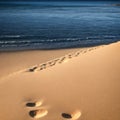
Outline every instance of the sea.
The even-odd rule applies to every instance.
[[[116,42],[120,40],[120,5],[117,6],[118,2],[102,1],[76,2],[73,1],[69,2],[62,2],[57,2],[0,2],[0,51],[5,51],[28,50],[39,50],[37,49],[44,50],[53,49],[74,48],[87,47],[106,44]]]

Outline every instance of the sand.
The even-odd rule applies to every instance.
[[[55,50],[47,51],[32,51],[10,52],[0,53],[0,116],[0,120],[56,120],[120,120],[120,52],[120,42],[102,46],[80,49]]]

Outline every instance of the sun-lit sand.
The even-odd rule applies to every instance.
[[[0,120],[37,120],[35,119],[44,120],[120,120],[120,52],[120,42],[102,46],[80,49],[53,50],[39,51],[32,51],[10,52],[0,53]]]

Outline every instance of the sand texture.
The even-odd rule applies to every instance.
[[[0,116],[0,120],[63,120],[120,120],[120,52],[120,42],[119,42],[108,45],[88,48],[80,49],[57,50],[47,51],[36,51],[10,52],[0,53]]]

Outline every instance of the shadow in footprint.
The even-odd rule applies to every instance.
[[[36,115],[36,111],[30,111],[29,114],[31,117],[35,117]]]
[[[62,117],[69,119],[73,118],[72,117],[70,114],[66,113],[62,113]]]
[[[47,63],[43,64],[40,66],[40,70],[46,69],[47,64],[45,64]]]
[[[29,72],[33,72],[38,68],[36,67],[32,67],[34,68],[30,68],[29,71]]]
[[[79,110],[75,110],[75,111],[69,114],[67,113],[62,113],[62,117],[68,119],[72,119],[76,120],[81,116],[81,112]]]
[[[42,105],[43,101],[41,99],[40,101],[32,102],[30,102],[26,103],[26,106],[29,107],[38,107]]]
[[[29,107],[35,107],[36,105],[36,103],[27,103],[26,106]]]
[[[49,113],[48,112],[46,109],[41,109],[37,110],[33,110],[29,112],[29,115],[32,117],[37,119],[45,116]]]

